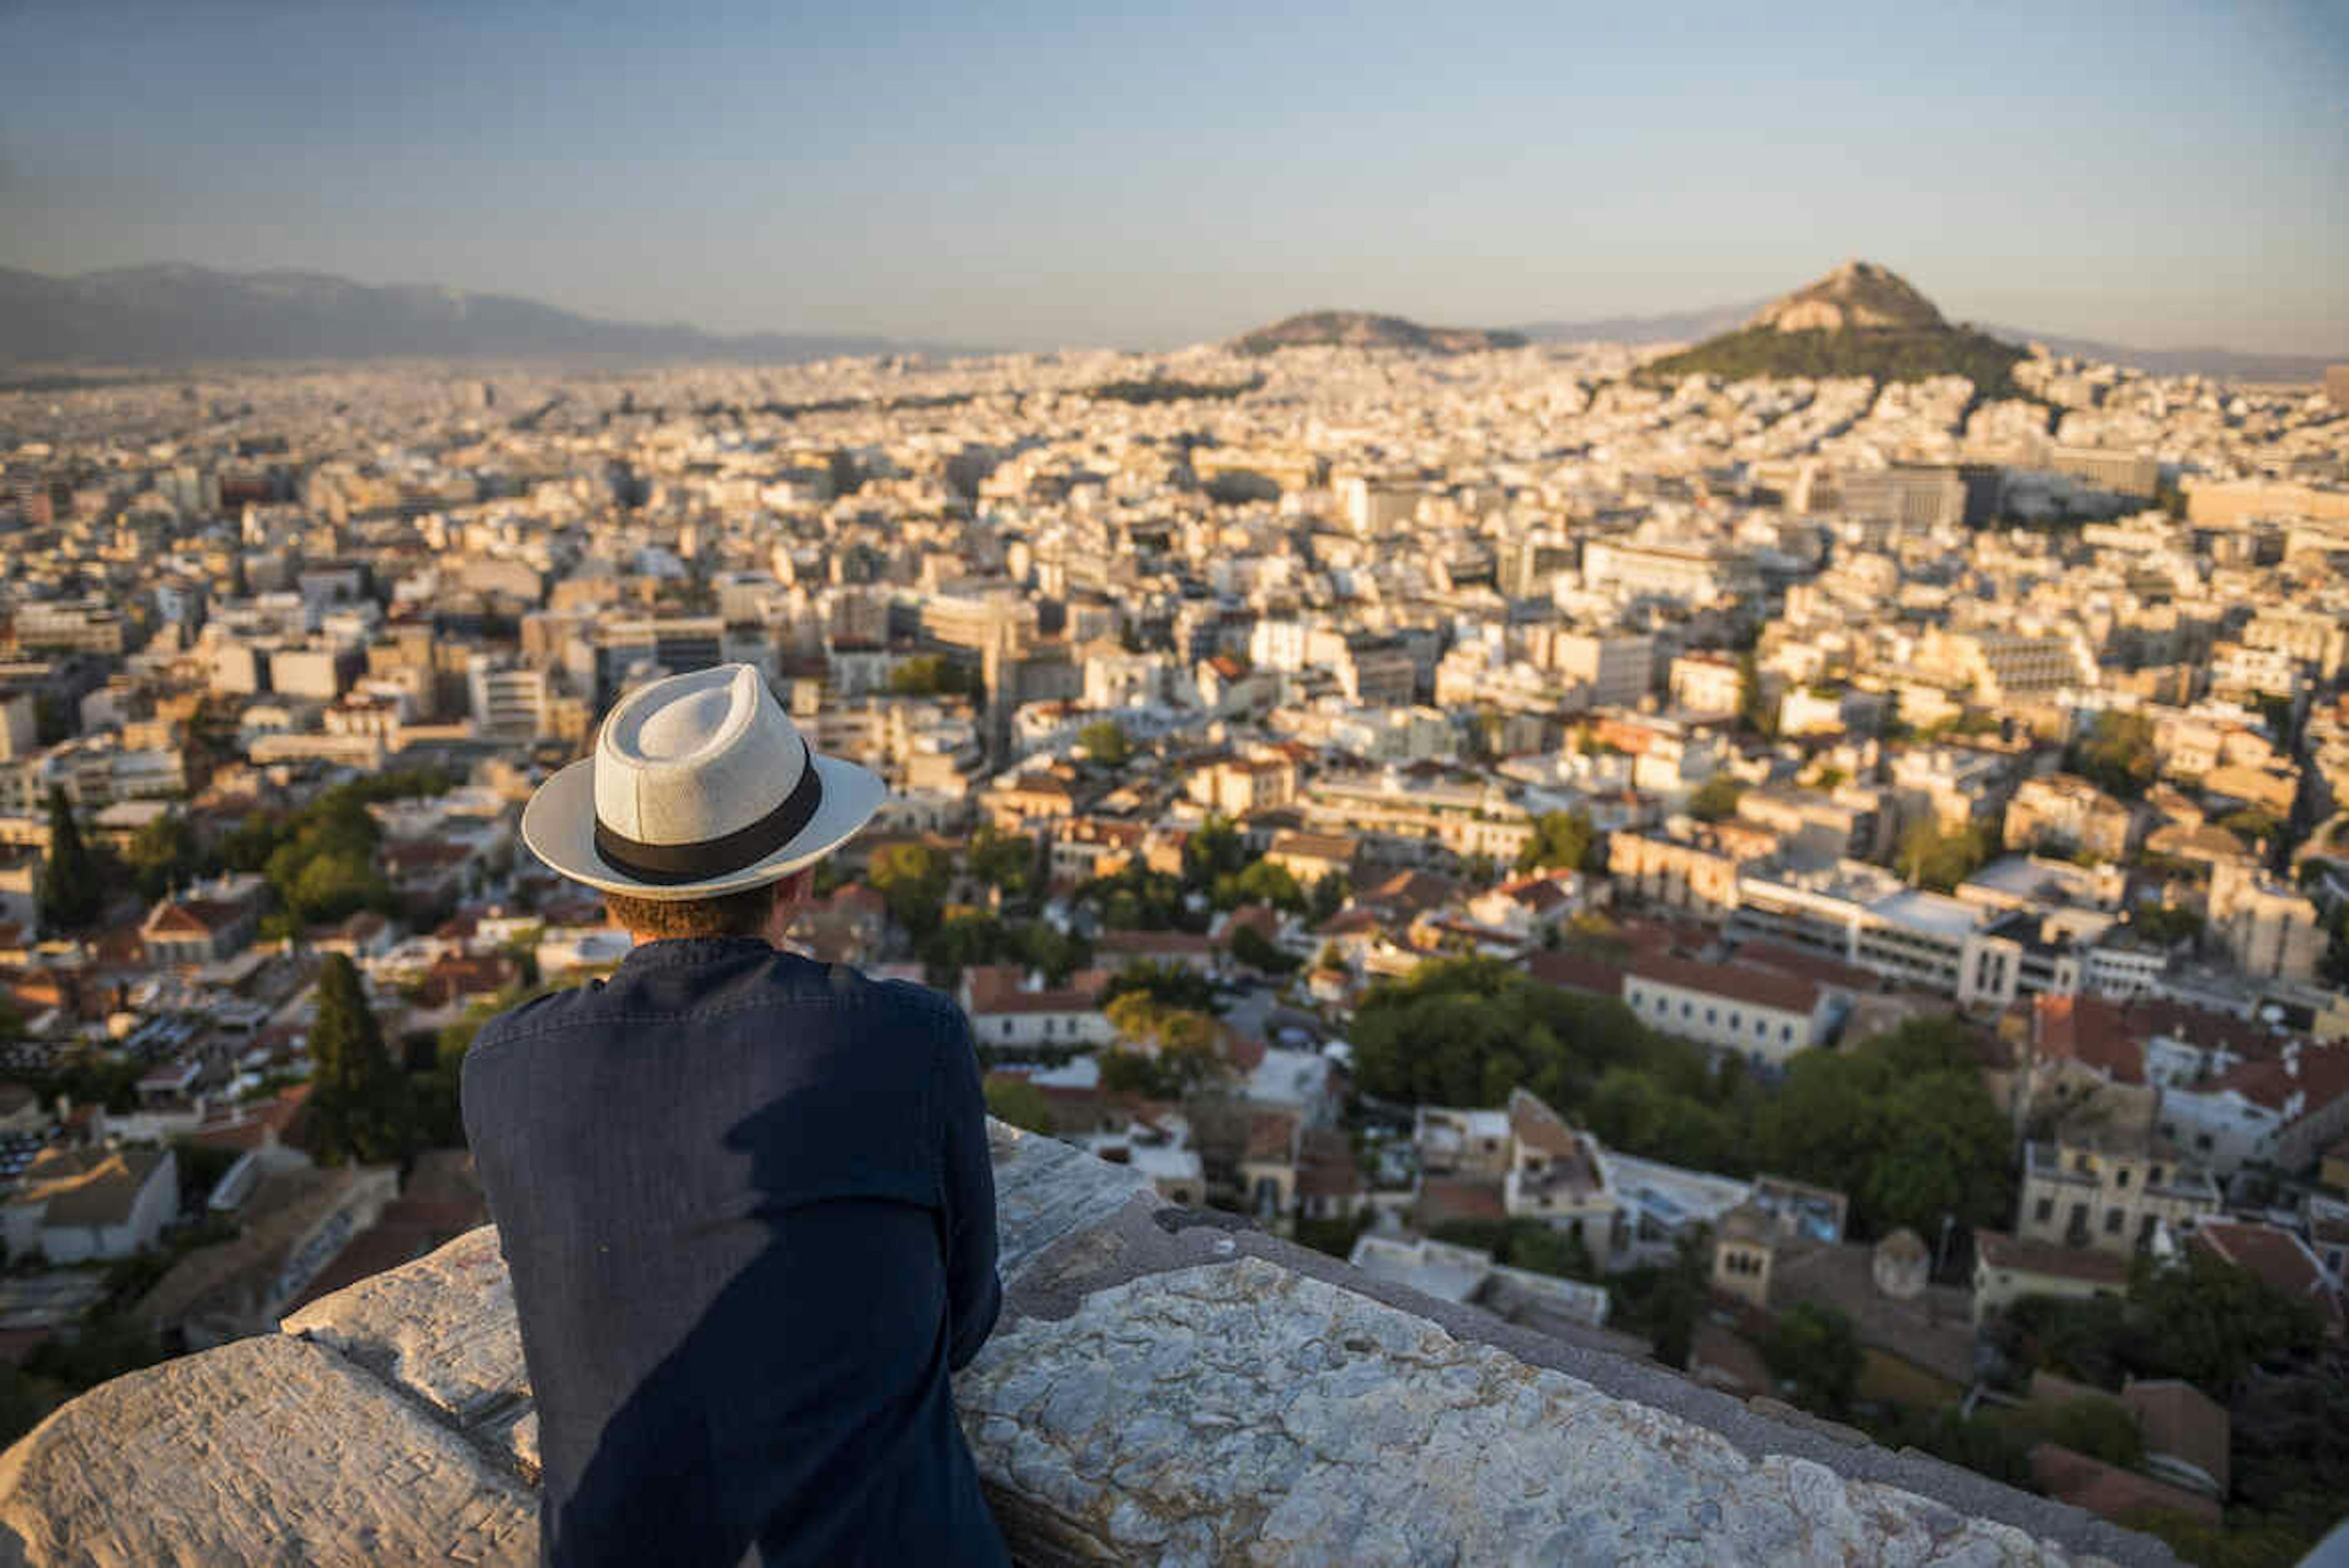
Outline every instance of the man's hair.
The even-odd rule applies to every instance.
[[[609,918],[633,934],[652,939],[758,935],[765,929],[782,883],[772,882],[732,892],[688,900],[658,900],[612,892],[604,895]]]

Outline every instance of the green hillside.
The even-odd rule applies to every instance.
[[[1695,373],[1718,375],[1725,379],[1865,377],[1883,381],[1917,381],[1945,375],[1962,376],[1973,383],[1977,395],[1986,400],[2023,397],[2013,377],[2013,366],[2027,356],[2023,349],[1967,328],[1806,330],[1787,333],[1767,325],[1751,325],[1649,363],[1642,377],[1657,383]]]

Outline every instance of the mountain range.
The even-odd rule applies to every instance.
[[[910,351],[917,346],[872,335],[768,333],[723,336],[682,325],[615,324],[517,297],[423,285],[369,285],[326,274],[296,272],[225,273],[185,265],[166,264],[89,273],[67,278],[0,268],[0,363],[146,366],[226,360],[305,361],[389,357],[727,359],[781,362]]]
[[[373,285],[303,271],[230,273],[181,264],[159,264],[61,276],[0,268],[0,366],[165,366],[212,361],[319,361],[383,357],[506,359],[591,358],[788,363],[838,356],[973,352],[965,346],[863,335],[802,333],[715,334],[682,324],[613,323],[518,297],[427,285]],[[1241,335],[1232,345],[1257,353],[1299,342],[1361,343],[1444,352],[1537,343],[1609,342],[1644,346],[1692,344],[1735,328],[1764,307],[1759,302],[1654,315],[1542,321],[1507,329],[1443,328],[1361,312],[1313,311]],[[2041,342],[2056,351],[2168,374],[2194,373],[2245,380],[2310,381],[2320,377],[2327,357],[2208,348],[2142,349],[2031,329],[1989,326],[1981,330],[2011,343]]]

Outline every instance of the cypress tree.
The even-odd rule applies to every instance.
[[[395,1163],[404,1161],[415,1145],[416,1114],[409,1082],[385,1047],[377,1019],[366,1000],[357,969],[347,955],[328,954],[319,979],[316,1015],[309,1036],[314,1086],[309,1101],[314,1119],[314,1151],[322,1163]]]
[[[73,810],[61,789],[52,787],[48,803],[50,841],[38,888],[38,901],[47,923],[55,929],[75,929],[89,924],[103,910],[104,892],[94,861],[80,833]]]

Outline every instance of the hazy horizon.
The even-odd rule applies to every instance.
[[[1865,10],[1689,17],[1449,15],[1436,36],[1406,12],[1313,16],[1194,6],[1179,23],[1052,13],[990,22],[926,7],[797,17],[723,6],[647,18],[519,5],[485,15],[434,5],[398,16],[252,5],[102,5],[0,15],[0,264],[54,273],[172,262],[231,271],[292,270],[523,296],[608,320],[687,323],[709,330],[857,334],[1007,348],[1172,346],[1216,339],[1306,308],[1370,309],[1442,325],[1495,326],[1700,311],[1777,295],[1857,255],[1899,271],[1953,318],[2155,349],[2349,353],[2348,13],[2284,3],[2234,16],[2169,5],[2050,25],[2027,10],[1887,18]]]

